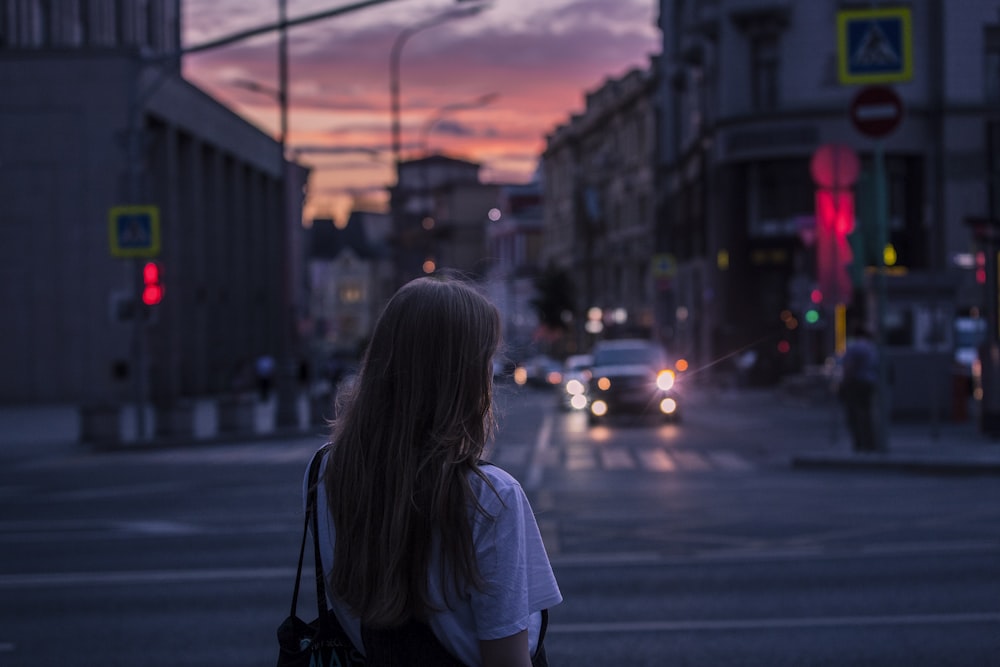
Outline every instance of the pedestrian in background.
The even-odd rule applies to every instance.
[[[275,361],[273,357],[267,354],[258,357],[255,363],[255,370],[257,387],[260,401],[265,403],[269,398],[272,386],[275,367]]]
[[[407,284],[393,296],[377,322],[355,382],[345,389],[347,395],[335,423],[317,491],[323,569],[328,577],[329,602],[342,626],[369,664],[422,665],[415,656],[399,656],[404,637],[429,630],[447,653],[466,665],[521,667],[546,664],[539,637],[544,635],[543,611],[562,600],[528,499],[518,482],[505,471],[480,459],[495,427],[492,402],[492,359],[499,345],[500,321],[497,309],[473,288],[455,279],[421,278]]]
[[[878,352],[870,330],[858,324],[854,329],[841,361],[842,376],[838,392],[840,399],[843,403],[849,431],[856,451],[870,452],[878,449],[875,405],[877,394],[878,370]]]

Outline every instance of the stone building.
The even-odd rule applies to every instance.
[[[847,319],[877,324],[888,343],[898,387],[926,385],[914,372],[947,385],[951,321],[957,312],[984,303],[971,269],[978,246],[966,220],[992,217],[987,187],[991,158],[988,123],[1000,81],[1000,23],[994,2],[923,0],[901,3],[796,2],[752,0],[660,0],[659,23],[663,38],[658,157],[657,244],[675,258],[677,270],[664,308],[676,342],[699,368],[724,368],[728,357],[751,348],[758,353],[761,382],[823,363],[842,340],[836,305],[828,299],[817,304],[822,315],[816,325],[806,325],[802,295],[816,286],[816,191],[810,161],[821,145],[847,146],[858,156],[862,173],[853,187],[859,229],[872,230],[871,189],[876,151],[884,155],[888,227],[885,247],[895,264],[880,304],[871,270],[847,299]],[[866,136],[852,122],[850,109],[860,90],[869,85],[887,85],[902,100],[902,122],[883,139]],[[909,11],[908,23],[850,18],[861,32],[847,33],[844,11]],[[845,80],[844,72],[894,72],[910,74],[883,82]],[[944,353],[932,368],[915,361]]]
[[[233,392],[247,385],[255,357],[267,353],[286,360],[292,357],[301,296],[297,250],[302,201],[285,193],[302,192],[309,174],[280,155],[279,143],[182,78],[179,66],[180,0],[149,0],[145,2],[8,0],[0,5],[0,266],[0,366],[0,402],[130,403],[144,394],[165,411],[185,398]],[[143,205],[159,212],[160,251],[151,257],[114,257],[116,226],[111,211],[121,205]],[[145,262],[158,262],[164,288],[162,303],[148,307],[138,302]],[[141,221],[153,229],[150,215]]]
[[[655,293],[663,286],[655,281],[651,270],[656,250],[654,243],[656,204],[656,58],[648,68],[632,70],[620,78],[612,79],[587,95],[585,110],[554,130],[547,138],[543,159],[545,202],[543,261],[565,271],[573,282],[577,300],[572,326],[578,349],[585,349],[594,337],[629,332],[634,334],[660,336],[655,316]],[[587,327],[587,314],[599,312],[599,328]]]
[[[532,182],[524,184],[506,184],[499,187],[496,205],[488,214],[487,233],[490,263],[486,273],[487,293],[501,313],[505,349],[504,354],[511,359],[520,359],[527,355],[538,327],[538,319],[531,302],[535,295],[535,280],[541,269],[541,254],[543,238],[543,187],[537,176]]]
[[[496,204],[497,186],[480,182],[478,164],[442,155],[432,155],[400,163],[395,186],[390,187],[390,203],[393,222],[393,256],[397,287],[418,276],[445,270],[479,282],[483,279],[489,266],[487,235],[488,212]]]

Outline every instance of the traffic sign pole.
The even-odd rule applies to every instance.
[[[886,357],[886,335],[885,330],[887,297],[886,269],[883,256],[888,239],[888,215],[886,177],[882,141],[876,141],[874,153],[874,166],[876,222],[878,245],[876,283],[877,292],[876,307],[877,315],[876,340],[878,359],[878,380],[877,399],[879,411],[878,425],[876,431],[876,448],[881,451],[888,451],[888,428],[890,417],[890,407],[888,377],[888,361]]]

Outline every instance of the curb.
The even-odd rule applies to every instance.
[[[889,470],[901,472],[956,475],[1000,475],[1000,459],[958,458],[943,458],[932,456],[895,456],[891,454],[874,453],[853,455],[847,454],[802,454],[791,457],[791,467],[797,469],[860,470]]]
[[[324,442],[330,436],[320,431],[312,432],[308,429],[294,428],[284,428],[261,432],[237,432],[214,435],[209,437],[193,438],[182,436],[160,436],[141,441],[79,441],[75,443],[82,448],[95,453],[113,453],[135,451],[147,451],[176,448],[193,449],[204,446],[243,444],[272,441],[313,439]]]

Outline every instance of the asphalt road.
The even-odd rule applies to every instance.
[[[756,395],[693,396],[681,425],[631,422],[588,430],[578,415],[557,411],[550,393],[506,388],[498,395],[502,429],[491,458],[519,477],[530,495],[566,601],[552,610],[547,646],[551,665],[999,665],[1000,648],[1000,489],[995,478],[897,474],[884,472],[795,470],[786,464],[789,451],[826,445],[830,424],[816,424],[825,415]],[[323,441],[321,433],[310,439],[97,454],[87,452],[7,461],[0,472],[0,665],[269,665],[276,659],[274,630],[288,610],[301,525],[300,481],[311,451]]]

